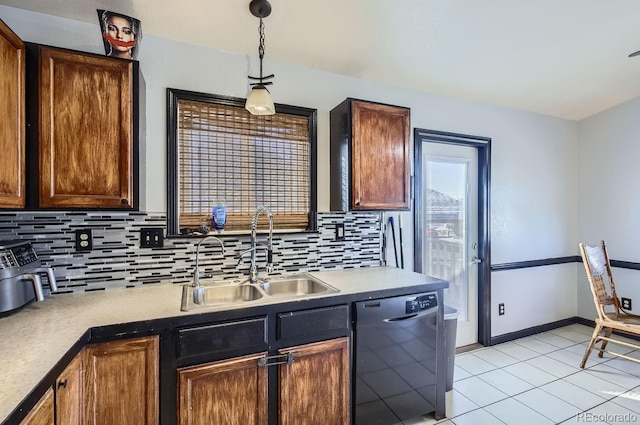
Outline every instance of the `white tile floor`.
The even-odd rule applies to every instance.
[[[601,360],[594,349],[583,371],[579,366],[593,329],[579,324],[575,324],[510,342],[457,355],[455,361],[454,384],[453,390],[447,393],[447,419],[440,421],[427,417],[404,423],[408,425],[472,425],[511,424],[517,425],[594,423],[605,424],[640,423],[640,364],[611,356],[607,354]],[[617,352],[628,353],[630,349],[610,344]],[[632,356],[640,358],[640,350],[631,352]]]

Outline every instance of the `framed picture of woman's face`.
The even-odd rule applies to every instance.
[[[97,9],[106,56],[117,57],[127,59],[136,59],[139,43],[142,37],[141,26],[141,22],[137,19],[120,13]]]

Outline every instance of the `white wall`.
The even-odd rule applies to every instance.
[[[610,259],[634,262],[640,262],[640,245],[637,240],[640,233],[640,191],[638,187],[640,181],[640,97],[579,122],[578,129],[580,143],[578,153],[578,201],[579,213],[577,217],[579,241],[591,245],[596,245],[602,240],[606,241]],[[633,311],[640,312],[640,271],[615,268],[613,270],[618,296],[631,298],[633,302]],[[578,316],[593,320],[595,312],[584,270],[581,270],[578,292]]]
[[[329,111],[347,96],[410,107],[412,127],[454,132],[492,138],[491,214],[492,264],[572,255],[576,254],[576,224],[577,126],[575,122],[410,90],[272,61],[266,56],[264,65],[267,73],[275,73],[272,95],[276,102],[318,109],[318,204],[321,212],[329,209]],[[257,59],[145,35],[140,46],[138,59],[146,82],[146,137],[141,143],[141,191],[142,209],[152,212],[166,212],[166,87],[245,98],[248,88],[246,75],[256,73]],[[552,295],[558,286],[575,285],[575,272],[567,272],[564,267],[546,267],[535,271],[538,279],[525,278],[523,273],[506,271],[495,273],[494,298],[506,303],[508,313],[503,317],[509,326],[496,322],[493,331],[494,335],[558,319],[557,311],[541,318],[538,306],[526,303],[532,290]],[[103,54],[99,26],[0,6],[0,16],[23,40]],[[403,213],[406,268],[413,268],[412,213]],[[575,307],[561,310],[568,318],[575,315]]]
[[[564,319],[575,316],[577,311],[576,292],[576,263],[567,263],[550,266],[519,269],[492,273],[492,312],[494,312],[491,323],[493,336],[512,332]],[[499,303],[505,303],[505,313],[502,317],[497,315]]]

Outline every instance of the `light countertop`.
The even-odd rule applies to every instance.
[[[180,311],[182,285],[173,285],[169,283],[139,288],[117,289],[95,292],[53,295],[40,302],[34,302],[11,315],[0,319],[0,383],[0,423],[4,422],[11,413],[53,368],[89,328],[135,322],[176,317],[279,303],[285,300],[275,297],[265,297],[251,302],[194,309],[188,312]],[[339,290],[339,293],[312,295],[316,298],[380,291],[442,282],[420,274],[390,267],[370,267],[353,269],[309,273]]]

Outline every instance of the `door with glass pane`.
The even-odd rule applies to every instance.
[[[448,144],[424,142],[422,152],[422,210],[415,213],[422,214],[423,231],[422,240],[422,273],[449,281],[449,288],[445,290],[445,304],[454,307],[458,312],[456,347],[477,343],[478,339],[478,246],[478,166],[477,149],[473,147]]]

